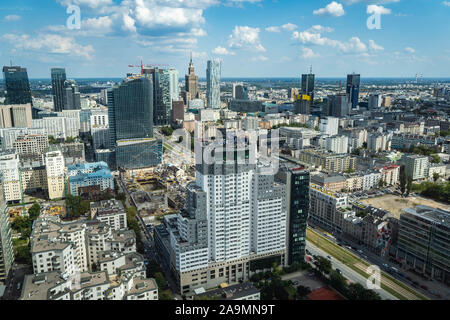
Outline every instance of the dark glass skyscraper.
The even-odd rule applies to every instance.
[[[311,97],[311,104],[315,103],[314,102],[314,97],[315,79],[315,75],[311,73],[309,74],[303,74],[302,77],[301,90],[303,94],[308,95]]]
[[[144,74],[151,76],[153,83],[153,124],[157,126],[161,126],[170,125],[171,121],[171,113],[172,105],[170,81],[170,72],[167,70],[156,68],[149,69],[144,69]]]
[[[74,80],[68,80],[64,82],[64,110],[77,110],[81,109],[81,99],[79,90],[78,86]]]
[[[276,176],[277,179],[286,185],[286,196],[287,216],[286,221],[287,227],[286,231],[287,239],[287,264],[290,265],[304,261],[306,242],[306,237],[307,221],[309,213],[309,195],[310,173],[302,167],[294,168],[296,167],[281,167]]]
[[[66,72],[64,68],[52,68],[51,71],[52,90],[54,105],[54,110],[55,112],[59,112],[63,110],[64,106],[64,83],[66,80]]]
[[[30,103],[32,106],[32,99],[28,76],[27,69],[19,66],[3,66],[3,72],[5,83],[6,90],[7,92],[6,97],[5,104],[25,104]]]
[[[108,111],[110,130],[110,147],[114,148],[117,140],[135,139],[144,138],[149,138],[153,137],[153,91],[152,80],[147,77],[135,77],[125,79],[122,84],[117,86],[112,89],[108,90]]]
[[[161,163],[162,159],[162,141],[158,139],[153,139],[153,83],[150,76],[135,76],[124,79],[123,83],[107,91],[107,96],[108,112],[110,132],[110,149],[115,152],[113,158],[115,162],[114,167],[125,169],[136,169],[154,166]]]
[[[351,74],[347,76],[347,86],[346,91],[348,98],[348,102],[351,103],[352,109],[356,109],[357,105],[358,105],[359,95],[360,79],[360,75],[358,74]]]

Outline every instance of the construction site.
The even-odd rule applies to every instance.
[[[134,204],[135,204],[140,215],[145,220],[152,221],[164,215],[177,212],[183,208],[185,203],[184,193],[186,184],[193,180],[193,178],[185,175],[185,171],[174,166],[165,166],[151,170],[145,170],[129,172],[126,175],[122,176],[122,180],[129,193]]]

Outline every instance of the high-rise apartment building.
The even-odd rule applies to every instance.
[[[27,69],[19,66],[3,66],[3,72],[6,90],[7,91],[6,96],[5,104],[28,104],[32,105],[32,100],[31,91],[28,78]]]
[[[65,186],[66,188],[65,179],[65,165],[64,158],[61,151],[51,151],[46,153],[45,157],[45,161],[47,172],[48,187],[49,199],[51,200],[65,197]]]
[[[195,71],[192,59],[192,53],[191,53],[189,66],[188,73],[185,77],[186,104],[187,104],[189,100],[196,99],[200,98],[199,97],[198,82],[198,77],[195,73]]]
[[[348,101],[351,105],[352,109],[356,109],[359,99],[360,78],[360,74],[356,74],[352,73],[354,74],[349,74],[347,77],[347,84],[346,91],[348,99]]]
[[[407,176],[413,180],[416,180],[425,179],[428,177],[429,161],[428,156],[414,155],[410,155],[405,157],[405,172]]]
[[[59,112],[64,109],[65,101],[65,90],[66,72],[64,68],[52,68],[51,71],[52,90],[54,106],[54,111]]]
[[[252,272],[263,269],[273,263],[284,264],[284,259],[286,244],[286,189],[284,184],[275,182],[273,174],[264,174],[264,165],[254,163],[257,149],[234,143],[233,130],[219,129],[226,141],[222,140],[223,152],[217,148],[211,155],[212,159],[205,158],[206,151],[213,146],[205,142],[197,147],[202,150],[198,154],[196,169],[196,182],[189,185],[185,210],[176,215],[166,216],[163,225],[157,228],[155,238],[156,246],[168,268],[172,269],[178,282],[181,293],[188,294],[197,288],[203,287],[207,289],[212,288],[223,282],[231,284],[247,280]]]
[[[330,135],[336,135],[338,134],[339,126],[339,118],[333,117],[327,117],[323,119],[320,119],[319,127],[319,131],[325,134]]]
[[[8,150],[0,153],[0,174],[2,178],[2,188],[4,200],[7,202],[19,202],[22,198],[22,187],[20,181],[20,162],[18,154],[12,150]]]
[[[213,109],[221,109],[220,91],[221,67],[221,62],[218,58],[213,60],[209,60],[207,63],[206,77],[207,83],[207,107]]]
[[[309,74],[304,74],[302,75],[301,88],[302,93],[311,97],[311,103],[314,103],[314,99],[315,81],[315,75],[311,73]]]
[[[286,187],[286,206],[287,210],[286,221],[286,264],[291,265],[295,263],[300,263],[304,261],[306,242],[306,235],[307,221],[309,213],[309,196],[310,174],[304,167],[287,167],[281,167],[276,176],[277,180],[281,181]]]
[[[14,257],[12,241],[12,231],[10,227],[9,215],[7,214],[6,209],[7,209],[6,202],[3,195],[3,186],[2,177],[0,177],[0,284],[4,284],[7,278],[14,261]]]

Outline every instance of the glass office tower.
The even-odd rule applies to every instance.
[[[28,76],[27,69],[19,66],[3,66],[3,72],[5,83],[6,90],[7,92],[6,97],[5,104],[25,104],[30,103],[32,106],[32,99]]]
[[[347,86],[346,91],[348,98],[348,102],[351,103],[352,109],[356,109],[357,105],[358,105],[359,95],[360,79],[360,75],[358,74],[351,74],[347,76]]]
[[[207,82],[207,107],[214,109],[220,109],[221,105],[220,96],[220,89],[221,67],[221,62],[218,58],[207,62],[207,68],[206,72]]]
[[[121,84],[108,91],[108,112],[110,127],[110,135],[111,147],[114,148],[116,140],[145,138],[149,138],[153,137],[153,94],[152,81],[149,77],[126,78]]]
[[[144,68],[144,74],[148,76],[152,79],[153,83],[153,124],[156,126],[163,126],[170,125],[171,120],[172,98],[171,87],[171,83],[173,84],[171,77],[173,76],[172,71],[158,68]]]
[[[314,97],[315,79],[315,75],[313,74],[303,74],[302,76],[301,89],[303,94],[308,95],[311,97],[311,102],[313,105],[314,101]]]
[[[310,174],[304,167],[287,166],[281,167],[276,175],[276,179],[286,185],[286,198],[287,216],[286,220],[287,248],[287,264],[290,265],[304,261],[306,242],[306,237],[307,221],[309,213],[309,194]]]
[[[63,110],[64,108],[64,84],[66,80],[66,72],[64,68],[52,68],[51,71],[52,90],[54,105],[54,110],[55,112],[59,112]]]

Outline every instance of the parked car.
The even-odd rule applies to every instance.
[[[327,258],[331,260],[331,256],[328,255]]]
[[[336,269],[336,272],[341,275],[342,273],[340,269]]]

